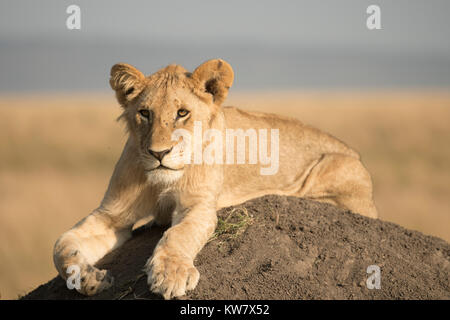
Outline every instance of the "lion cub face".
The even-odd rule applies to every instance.
[[[224,61],[219,59],[205,62],[192,73],[177,65],[171,65],[147,77],[134,67],[126,64],[117,64],[112,67],[111,72],[110,85],[116,92],[116,96],[124,111],[121,118],[125,119],[131,137],[135,140],[143,167],[150,181],[157,183],[170,183],[180,179],[186,166],[186,158],[191,158],[192,142],[190,148],[183,148],[181,138],[174,135],[180,129],[185,130],[192,135],[194,128],[194,121],[202,121],[202,127],[208,129],[219,111],[220,106],[226,97],[233,80],[233,72],[230,65]]]

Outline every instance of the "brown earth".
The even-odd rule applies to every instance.
[[[292,197],[266,196],[245,203],[239,206],[224,209],[219,212],[219,226],[215,235],[196,258],[195,263],[201,275],[198,287],[187,295],[186,299],[450,299],[450,244],[441,239],[406,229],[390,222],[370,219],[329,205]],[[68,290],[62,278],[55,278],[26,295],[23,299],[160,299],[148,291],[142,268],[165,229],[158,227],[136,229],[134,237],[123,246],[105,257],[98,265],[111,271],[115,278],[114,288],[93,297],[85,297],[72,290]],[[381,269],[381,289],[367,289],[366,281],[370,274],[366,273],[368,265],[378,265]]]

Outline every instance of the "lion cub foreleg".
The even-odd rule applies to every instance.
[[[131,235],[131,227],[122,229],[116,229],[108,215],[95,210],[94,212],[82,220],[71,229],[63,234],[57,241],[54,247],[54,263],[61,277],[66,280],[70,276],[67,272],[77,272],[79,286],[75,285],[75,289],[79,292],[86,295],[93,295],[106,289],[112,285],[113,279],[107,271],[98,269],[93,265],[106,254],[126,241]]]
[[[187,290],[191,290],[195,288],[199,279],[199,273],[193,263],[195,257],[213,233],[217,222],[216,210],[216,206],[214,202],[201,202],[189,208],[184,208],[180,207],[175,210],[172,222],[172,227],[166,231],[156,247],[151,258],[147,262],[145,267],[148,277],[148,285],[153,292],[160,294],[166,299],[183,296]]]

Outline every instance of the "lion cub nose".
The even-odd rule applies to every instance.
[[[161,151],[154,151],[150,149],[148,150],[150,154],[160,161],[162,161],[162,160],[166,154],[167,154],[173,149],[171,148],[172,149],[168,149]]]

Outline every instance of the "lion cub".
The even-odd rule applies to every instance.
[[[112,277],[104,270],[99,270],[94,266],[97,261],[130,238],[133,225],[139,220],[152,215],[157,224],[171,224],[145,265],[150,289],[167,299],[185,295],[186,291],[194,289],[199,279],[199,273],[193,263],[195,257],[215,230],[217,220],[216,210],[267,194],[291,195],[334,204],[372,218],[378,217],[372,198],[371,177],[361,162],[357,153],[335,138],[296,120],[275,115],[242,111],[233,107],[221,107],[235,76],[228,62],[218,59],[205,62],[192,73],[177,65],[170,65],[149,76],[145,76],[140,71],[128,64],[115,64],[111,70],[110,84],[123,110],[121,118],[126,123],[129,136],[100,206],[59,238],[54,246],[54,263],[61,277],[67,279],[73,267],[78,268],[80,279],[77,289],[81,294],[92,295],[112,286]]]

